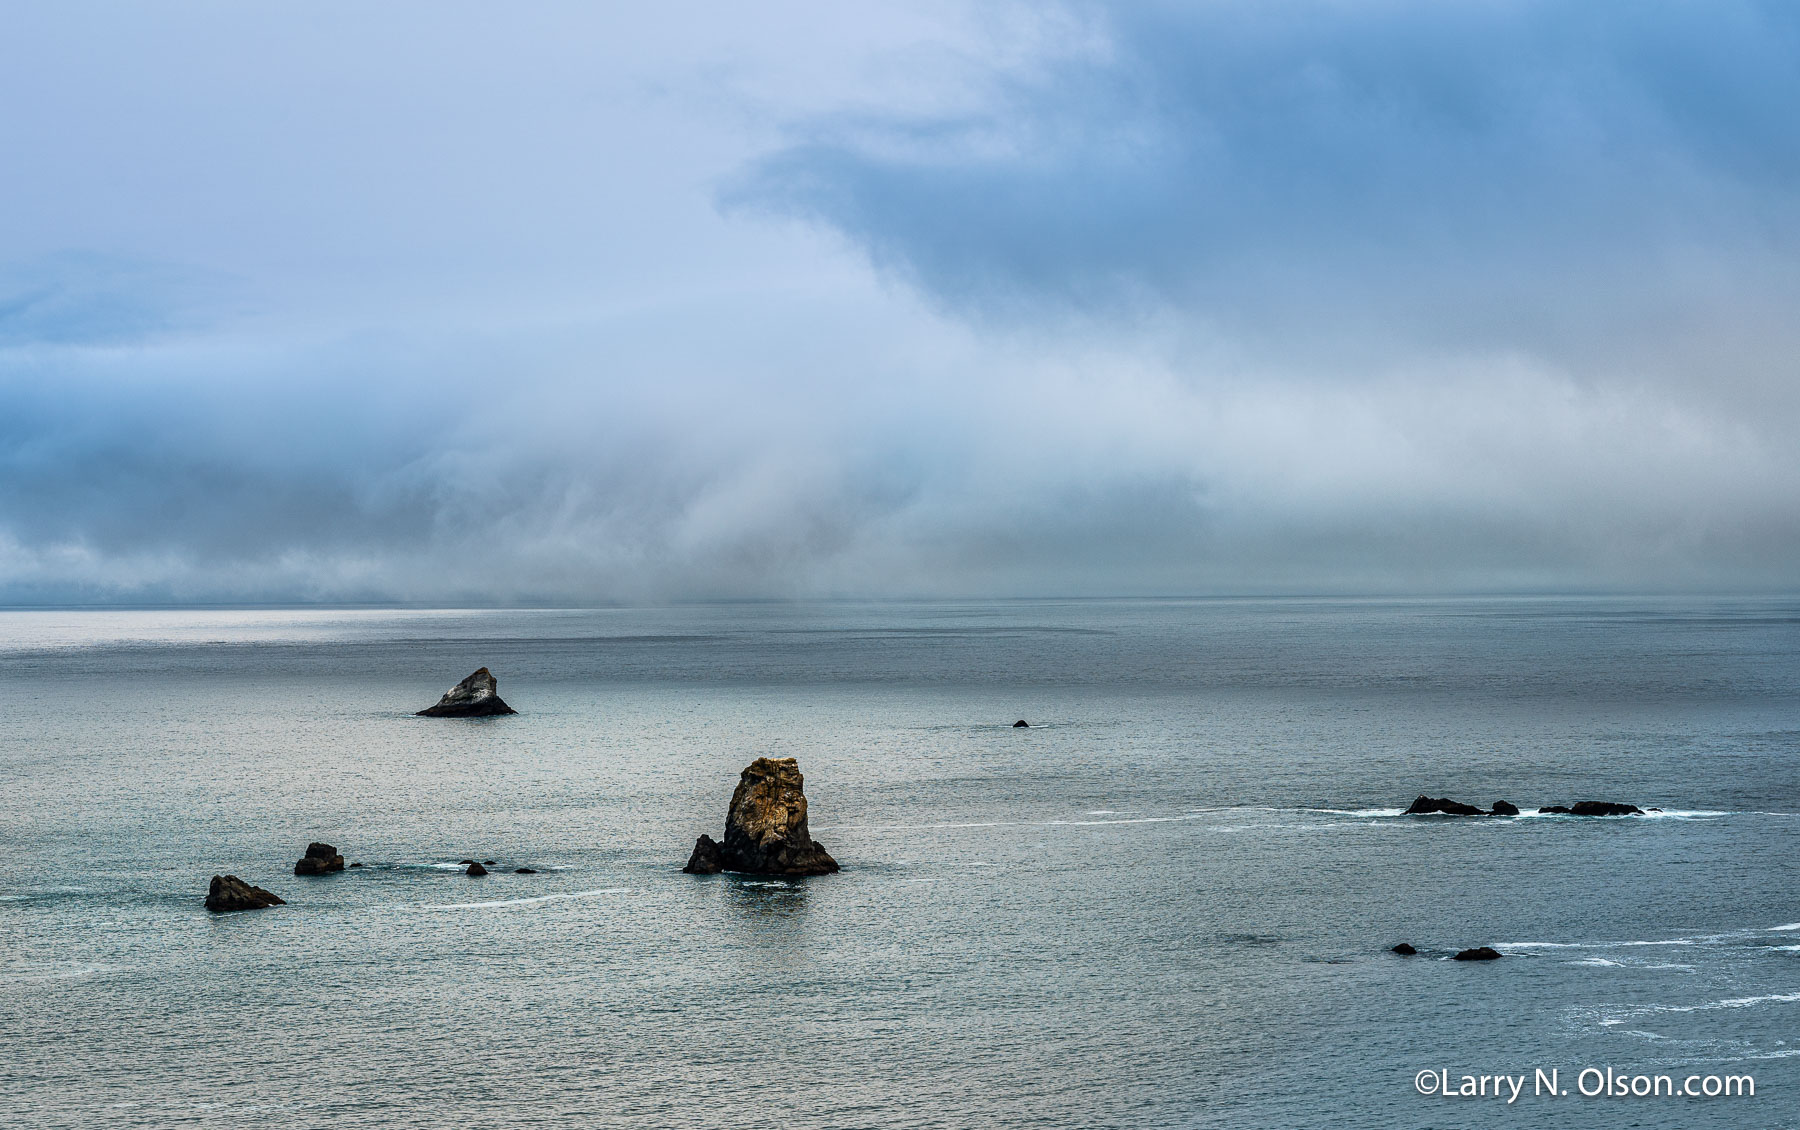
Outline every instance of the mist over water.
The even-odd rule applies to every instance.
[[[0,613],[9,698],[0,740],[0,1108],[26,1126],[515,1125],[532,1120],[651,1127],[739,1120],[802,1126],[1534,1125],[1781,1126],[1800,1075],[1800,884],[1786,861],[1800,845],[1799,606],[1790,600],[1563,600],[1463,601],[1112,601],[713,605],[604,611],[160,611]],[[816,835],[845,870],[807,881],[678,873],[696,834],[718,834],[738,769],[759,755],[799,758]],[[1609,1066],[1632,1072],[1754,1074],[1758,1097],[1736,1100],[1525,1098],[1508,1108],[1417,1095],[1414,1072],[1443,1066],[1453,1075]],[[1398,813],[1419,793],[1525,808],[1609,798],[1663,811],[1621,820],[1411,818]],[[467,722],[411,716],[476,666],[491,666],[517,716]],[[290,906],[216,917],[200,908],[209,875],[230,872],[275,890]],[[320,879],[293,878],[292,862],[317,838],[367,866]],[[1508,955],[1489,965],[1442,960],[1481,943]],[[463,857],[498,861],[486,880],[459,874]]]

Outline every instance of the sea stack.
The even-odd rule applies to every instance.
[[[206,909],[216,913],[225,913],[266,908],[277,905],[285,905],[285,901],[268,890],[250,885],[233,875],[213,875],[205,902]]]
[[[442,717],[482,717],[517,713],[498,696],[496,678],[483,666],[445,693],[438,704],[418,712],[419,716]]]
[[[812,875],[836,872],[840,866],[820,844],[810,838],[802,776],[794,759],[759,758],[743,771],[730,803],[723,844],[714,841],[708,836],[701,836],[684,871],[696,874],[709,874],[725,871],[781,875]]]
[[[1012,724],[1013,728],[1029,728],[1030,724],[1025,719],[1021,719]]]
[[[295,876],[316,876],[331,872],[344,870],[346,865],[343,857],[333,845],[317,842],[309,843],[305,856],[294,864],[294,872]]]

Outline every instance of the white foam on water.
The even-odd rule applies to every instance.
[[[1059,820],[1040,822],[1033,822],[1028,826],[1046,826],[1050,827],[1063,826],[1092,826],[1146,824],[1180,822],[1197,819],[1198,816],[1183,815],[1166,817],[1141,817],[1110,820],[1085,820],[1081,821]]]
[[[1782,933],[1795,932],[1800,932],[1800,922],[1786,924],[1769,927],[1770,932]]]
[[[1800,1002],[1800,992],[1792,992],[1736,998],[1731,998],[1691,1005],[1651,1005],[1619,1009],[1612,1018],[1600,1020],[1601,1026],[1614,1026],[1635,1018],[1664,1013],[1685,1014],[1756,1007],[1763,1004]]]
[[[1757,932],[1739,931],[1732,933],[1658,940],[1636,940],[1569,943],[1539,942],[1516,942],[1496,943],[1497,948],[1507,948],[1524,950],[1566,948],[1581,949],[1610,949],[1638,947],[1689,946],[1719,944],[1735,938],[1739,939],[1751,936]]]
[[[589,898],[612,894],[630,893],[631,888],[607,888],[584,891],[507,899],[451,904],[422,904],[412,909],[429,910],[484,909],[536,904]]]
[[[59,969],[47,967],[34,968],[28,967],[14,971],[0,972],[0,982],[31,982],[68,980],[113,973],[122,971],[123,967],[103,964],[73,966]]]
[[[1158,817],[1129,817],[1120,819],[1021,821],[951,822],[924,824],[878,825],[813,825],[818,832],[849,830],[872,832],[896,832],[926,830],[974,829],[1009,827],[1076,827],[1183,822],[1198,819],[1205,813],[1192,812],[1179,815]],[[1098,815],[1090,812],[1084,815]]]

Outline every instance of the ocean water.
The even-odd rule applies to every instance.
[[[1800,1112],[1800,601],[1201,601],[748,605],[590,611],[0,611],[0,1124],[24,1126],[1216,1127],[1792,1127]],[[738,770],[759,755],[800,759],[815,833],[845,869],[806,881],[679,873],[696,834],[719,832]],[[1402,817],[1420,792],[1526,808],[1594,797],[1661,808],[1646,819]],[[1751,1075],[1755,1097],[1582,1097],[1575,1076],[1588,1067],[1629,1075]],[[411,716],[476,666],[492,667],[517,717],[464,721]],[[1423,1096],[1416,1075],[1529,1075],[1556,1070],[1567,1095]],[[217,917],[201,908],[210,875],[227,871],[273,889],[289,906]],[[300,880],[291,866],[311,839],[332,842],[364,869]],[[1507,955],[1492,964],[1447,961],[1453,950],[1486,943]],[[499,861],[485,880],[460,874],[462,857]]]

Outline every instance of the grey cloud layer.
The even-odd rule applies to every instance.
[[[40,158],[0,217],[0,235],[25,253],[0,278],[0,600],[643,600],[708,596],[1791,587],[1800,542],[1795,247],[1797,19],[1775,7],[1393,3],[940,9],[879,24],[779,8],[687,35],[708,8],[629,20],[553,3],[518,25],[458,6],[320,7],[326,30],[361,28],[354,50],[317,30],[262,41],[259,66],[215,73],[234,42],[286,17],[194,3],[131,31],[140,53],[74,52],[79,29],[38,12],[39,50],[6,58],[13,84],[49,95],[0,99],[0,133]],[[138,177],[121,161],[120,120],[160,140],[165,157]],[[214,87],[283,129],[246,135]],[[292,84],[329,63],[337,93],[309,101]],[[431,57],[408,53],[407,20],[431,17]],[[191,51],[166,90],[135,96]]]
[[[1743,329],[1784,333],[1798,286],[1795,234],[1800,202],[1800,12],[1780,3],[1433,3],[1399,0],[1364,5],[1302,0],[1270,4],[1123,4],[1083,9],[1099,32],[1037,68],[994,76],[988,102],[956,115],[846,115],[816,119],[731,189],[728,200],[817,219],[845,232],[877,261],[938,294],[947,307],[1021,318],[1064,316],[1071,310],[1167,303],[1268,346],[1309,336],[1337,351],[1371,335],[1424,344],[1544,351],[1588,364],[1688,330],[1713,343]]]

